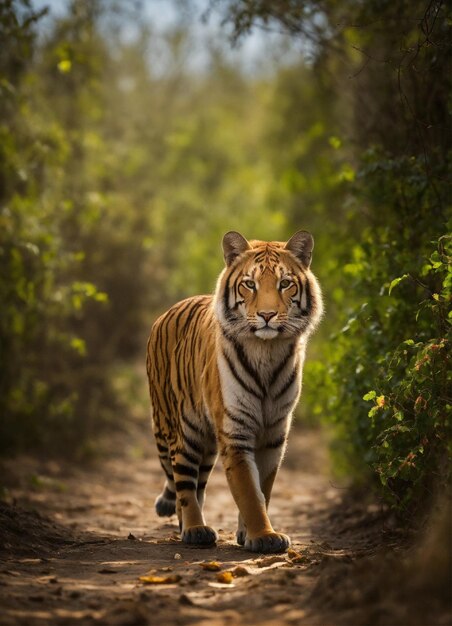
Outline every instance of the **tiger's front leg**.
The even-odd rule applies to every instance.
[[[241,544],[240,538],[244,539],[244,547],[252,552],[271,553],[284,552],[290,545],[290,540],[288,536],[274,531],[267,513],[267,498],[265,492],[270,496],[271,490],[277,467],[273,474],[269,474],[263,482],[262,488],[254,452],[243,448],[225,445],[221,451],[224,467],[231,492],[238,507],[243,524],[246,529],[246,537],[243,532],[238,538]]]
[[[268,511],[273,485],[283,456],[286,442],[285,437],[279,441],[277,446],[273,443],[262,449],[257,450],[255,454],[255,460],[259,475],[259,483],[265,499],[266,509]],[[245,545],[246,537],[246,525],[240,513],[238,518],[237,541],[240,545]]]

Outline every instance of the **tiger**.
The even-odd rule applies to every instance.
[[[176,304],[155,321],[148,340],[146,361],[151,405],[152,426],[160,463],[166,478],[163,490],[155,502],[156,513],[162,517],[177,514],[182,543],[203,546],[214,545],[219,537],[217,532],[204,521],[203,510],[206,486],[219,452],[229,487],[238,509],[237,543],[250,552],[277,553],[286,551],[292,542],[288,536],[273,529],[267,512],[273,485],[285,451],[294,408],[299,400],[307,341],[322,317],[323,307],[320,285],[310,269],[314,240],[310,233],[302,230],[294,234],[287,242],[248,240],[235,230],[225,233],[222,243],[225,266],[218,278],[214,294],[190,297]]]

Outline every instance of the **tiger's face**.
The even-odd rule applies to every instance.
[[[238,233],[234,232],[227,233],[222,241],[226,266],[218,281],[216,296],[216,311],[223,332],[238,338],[255,337],[262,340],[269,340],[293,338],[312,331],[322,313],[322,306],[319,286],[310,269],[313,244],[313,237],[305,231],[299,231],[287,243],[254,241],[249,242]]]

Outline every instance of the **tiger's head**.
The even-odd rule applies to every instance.
[[[322,316],[323,309],[320,287],[310,268],[314,243],[312,235],[306,231],[299,231],[286,243],[281,242],[247,241],[239,232],[231,231],[223,237],[223,249],[226,266],[218,280],[215,298],[216,314],[223,332],[241,339],[256,337],[263,340],[290,339],[308,335],[312,332]]]

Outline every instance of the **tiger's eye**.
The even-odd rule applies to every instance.
[[[280,288],[284,289],[288,287],[292,283],[290,282],[293,282],[288,279],[282,279],[284,280],[280,281]]]
[[[247,280],[245,281],[244,281],[246,286],[250,289],[254,289],[255,287],[256,286],[254,281],[252,280]]]

